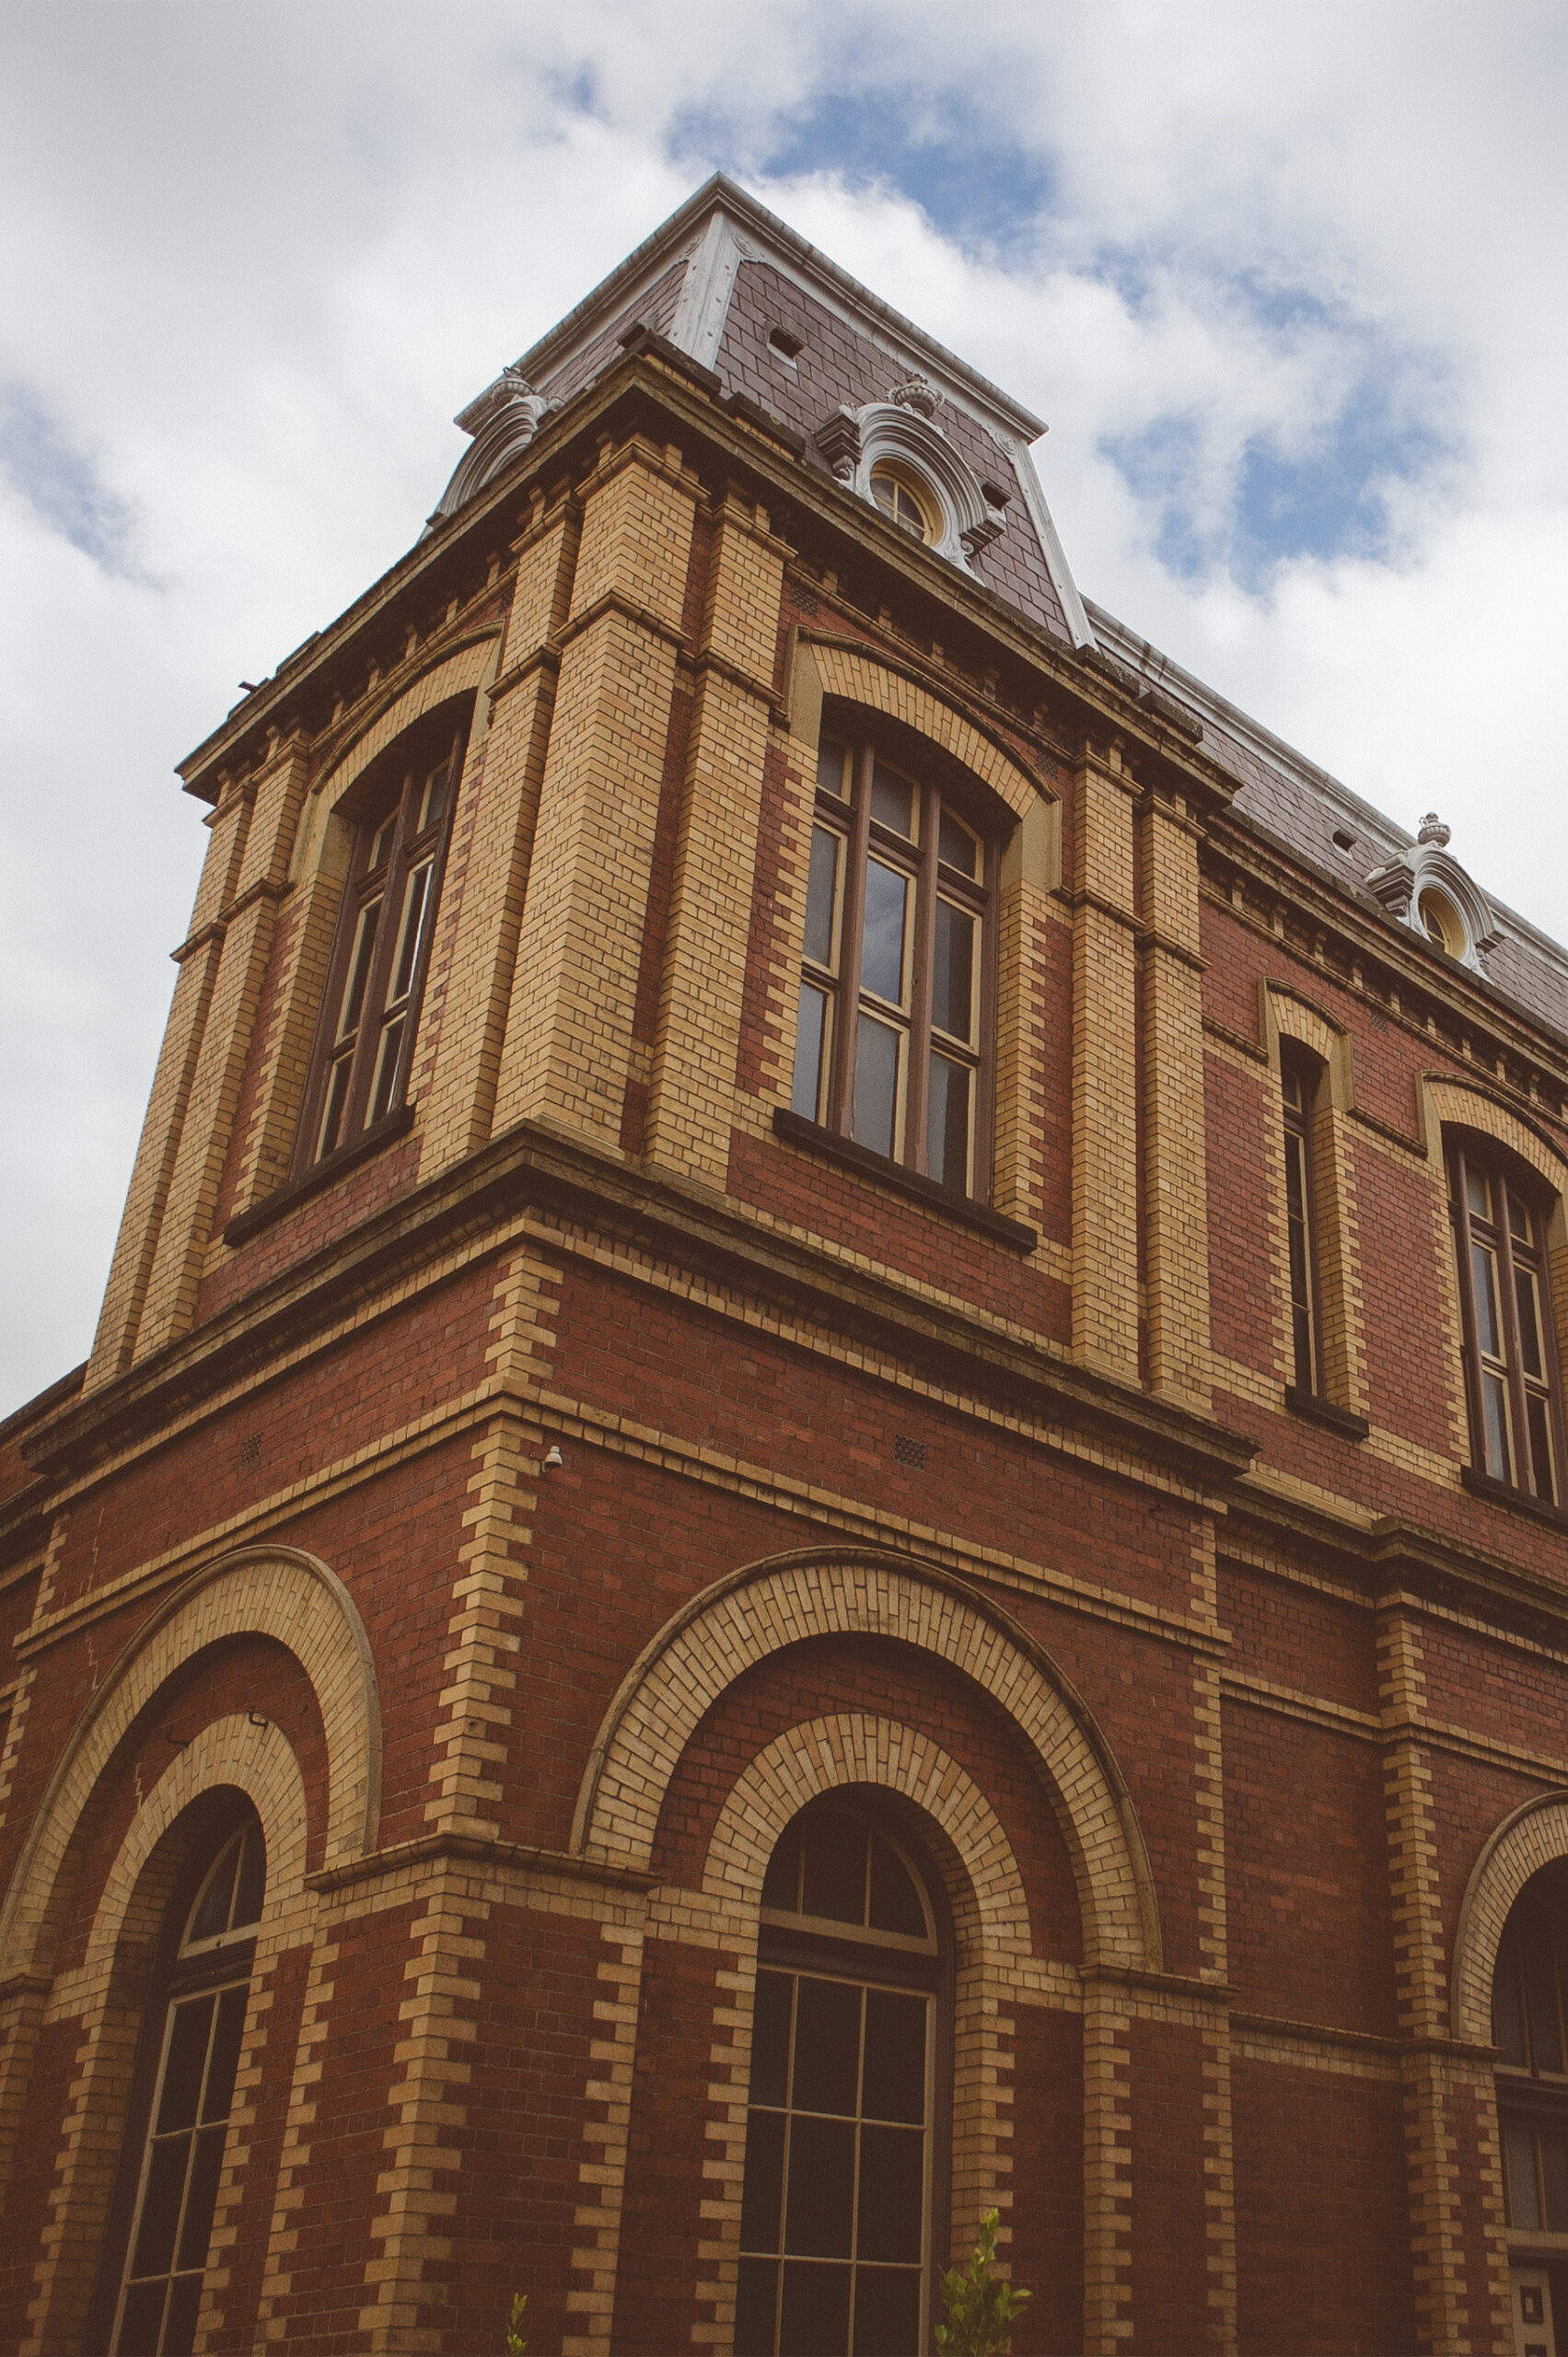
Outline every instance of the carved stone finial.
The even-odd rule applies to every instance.
[[[1418,845],[1433,844],[1440,848],[1446,848],[1451,839],[1451,829],[1440,821],[1435,812],[1429,812],[1423,818],[1418,833]]]
[[[894,404],[914,410],[928,420],[934,416],[939,396],[922,373],[915,372],[909,379],[893,388],[889,399]]]

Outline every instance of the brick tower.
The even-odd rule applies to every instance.
[[[1035,2293],[1017,2352],[1544,2351],[1568,2335],[1568,1526],[1561,1362],[1568,1335],[1568,956],[1474,883],[1434,818],[1412,840],[1078,594],[1028,454],[1039,423],[726,181],[711,182],[461,415],[472,446],[410,553],[232,711],[180,770],[212,837],[90,1362],[0,1425],[0,2350],[498,2352],[515,2293],[534,2356],[923,2352],[940,2270],[998,2208],[1005,2265]]]

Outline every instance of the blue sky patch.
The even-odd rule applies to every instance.
[[[100,479],[92,458],[70,447],[38,398],[28,387],[13,382],[0,389],[0,470],[42,522],[112,576],[143,581],[147,577],[134,552],[134,517],[131,507]]]
[[[667,139],[670,153],[683,158],[699,155],[736,174],[752,170],[776,180],[833,171],[850,185],[889,185],[920,205],[936,228],[965,250],[1007,248],[1029,235],[1051,202],[1054,185],[1047,159],[1015,140],[960,93],[928,94],[912,89],[862,92],[835,90],[779,119],[764,144],[743,157],[737,153],[735,131],[717,115],[693,110],[676,117]]]

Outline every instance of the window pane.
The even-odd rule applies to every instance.
[[[229,2114],[247,2006],[248,1986],[235,1985],[224,1991],[220,1996],[202,2109],[203,2122],[226,2121]]]
[[[1466,1167],[1466,1187],[1468,1205],[1472,1215],[1491,1220],[1491,1201],[1489,1181],[1484,1172],[1467,1163]]]
[[[813,962],[831,970],[836,967],[834,935],[841,837],[830,829],[819,826],[813,828],[809,862],[804,946],[804,955]]]
[[[888,771],[878,761],[874,766],[870,808],[872,819],[912,842],[915,837],[915,791],[911,783]]]
[[[442,815],[446,801],[449,762],[445,761],[428,774],[424,786],[416,831],[421,831]]]
[[[974,1026],[973,1002],[978,924],[973,917],[940,898],[935,909],[931,1020],[935,1027],[966,1042],[972,1041]]]
[[[798,1911],[798,1884],[802,1830],[797,1820],[782,1836],[770,1862],[764,1882],[761,1902],[764,1907]]]
[[[162,2345],[162,2357],[190,2357],[193,2350],[201,2298],[202,2276],[194,2275],[174,2282],[171,2287]]]
[[[1516,1264],[1515,1275],[1521,1360],[1526,1374],[1539,1379],[1545,1378],[1536,1281],[1532,1272]]]
[[[131,2274],[139,2278],[167,2273],[172,2262],[191,2142],[189,2135],[180,2134],[155,2142],[150,2157]]]
[[[390,854],[396,831],[399,807],[395,807],[379,827],[374,839],[369,855],[368,865],[371,872],[379,867]]]
[[[1533,1241],[1532,1225],[1528,1208],[1510,1186],[1507,1190],[1507,1214],[1510,1232],[1515,1239],[1527,1245]]]
[[[916,2269],[862,2268],[856,2270],[854,2357],[917,2357],[919,2344],[920,2274]]]
[[[265,1850],[263,1837],[254,1826],[245,1832],[232,1921],[233,1928],[241,1928],[259,1922],[264,1897],[265,1878]]]
[[[852,2119],[804,2117],[797,2113],[791,2118],[784,2246],[788,2254],[814,2258],[844,2258],[850,2257],[856,2130]]]
[[[848,2345],[851,2270],[846,2266],[825,2266],[796,2262],[784,2265],[778,2357],[844,2357]]]
[[[829,995],[815,985],[803,982],[801,986],[791,1103],[793,1111],[807,1120],[821,1120],[823,1110],[822,1095],[826,1066]]]
[[[943,811],[939,821],[938,852],[940,860],[970,878],[978,877],[980,845],[975,836],[947,811]]]
[[[828,1811],[807,1817],[804,1830],[803,1912],[858,1925],[865,1923],[868,1829],[857,1819]]]
[[[853,1134],[856,1141],[886,1155],[892,1156],[896,1149],[899,1073],[901,1034],[863,1014],[857,1027]]]
[[[1486,1470],[1496,1480],[1512,1482],[1513,1471],[1506,1386],[1500,1377],[1484,1374],[1481,1382],[1485,1431]]]
[[[773,2357],[775,2317],[779,2270],[776,2261],[742,2257],[739,2265],[734,2348],[735,2357]]]
[[[924,2137],[922,2129],[865,2125],[861,2131],[859,2193],[855,2253],[859,2258],[918,2265],[922,2255]]]
[[[1556,1503],[1557,1492],[1549,1427],[1550,1422],[1547,1400],[1539,1395],[1528,1394],[1526,1401],[1533,1475],[1536,1494],[1549,1503]]]
[[[428,859],[408,875],[398,953],[388,1004],[395,1004],[406,997],[412,981],[422,934],[422,925],[432,872],[432,864]]]
[[[753,2104],[782,2105],[786,2097],[789,2035],[794,1982],[790,1976],[765,1970],[758,1974],[754,2008],[750,2099]]]
[[[228,1930],[233,1892],[239,1854],[238,1840],[226,1848],[210,1874],[193,1910],[186,1938],[188,1945],[215,1937]]]
[[[1563,2067],[1555,1973],[1551,1944],[1538,1933],[1526,1938],[1524,1949],[1526,2000],[1528,2018],[1532,2067],[1538,2072],[1562,2073]]]
[[[1516,1955],[1511,1938],[1500,1954],[1494,1980],[1493,1995],[1493,2037],[1505,2062],[1526,2068],[1528,2061]]]
[[[909,897],[909,878],[875,858],[867,861],[861,979],[861,987],[894,1004],[902,1004],[904,989],[906,918]]]
[[[205,2267],[219,2182],[226,2129],[220,2126],[206,2129],[194,2139],[194,2150],[178,2257],[179,2269],[202,2270]]]
[[[360,1018],[374,951],[376,930],[382,904],[378,897],[360,911],[338,1038],[346,1039],[356,1028]]]
[[[923,1995],[873,1989],[866,1991],[864,2078],[861,2109],[865,2118],[916,2124],[923,2122],[925,2104],[926,2036],[928,2000]]]
[[[818,759],[817,780],[819,787],[842,798],[848,798],[848,748],[836,740],[825,739],[820,744]]]
[[[1542,2131],[1539,2135],[1541,2200],[1545,2231],[1554,2233],[1568,2232],[1568,2141],[1561,2131]]]
[[[795,2061],[791,2100],[796,2111],[824,2112],[846,2117],[854,2114],[858,2082],[862,1990],[858,1985],[801,1976],[797,1984]],[[795,2163],[792,2158],[792,2202]]]
[[[1313,1338],[1306,1141],[1287,1129],[1284,1138],[1288,1255],[1291,1289],[1295,1378],[1297,1387],[1309,1392],[1316,1390]]]
[[[1501,1363],[1504,1359],[1496,1283],[1496,1260],[1492,1248],[1474,1241],[1471,1249],[1479,1346],[1484,1355]]]
[[[934,1052],[930,1058],[927,1119],[927,1173],[940,1183],[966,1191],[970,1182],[970,1148],[971,1074],[969,1069]]]
[[[1539,2232],[1541,2223],[1536,2180],[1534,2132],[1527,2127],[1510,2126],[1505,2129],[1504,2142],[1506,2165],[1508,2223],[1517,2229]]]
[[[155,2131],[160,2134],[190,2127],[195,2123],[207,2051],[214,2001],[211,1996],[203,1996],[175,2006]]]
[[[922,1900],[910,1872],[892,1847],[880,1835],[873,1834],[868,1922],[873,1928],[920,1938],[927,1936],[927,1926]]]
[[[318,1159],[331,1151],[339,1142],[345,1111],[352,1069],[352,1056],[346,1051],[332,1064],[318,1147]]]
[[[775,2254],[780,2249],[786,2117],[783,2111],[752,2110],[749,2118],[740,2243],[743,2250]]]
[[[401,1048],[405,1026],[403,1017],[400,1016],[385,1026],[382,1032],[369,1119],[372,1122],[381,1118],[391,1109],[396,1095]]]
[[[1301,1080],[1297,1071],[1286,1064],[1282,1070],[1282,1087],[1283,1100],[1287,1109],[1297,1111],[1303,1110]]]
[[[162,2278],[154,2282],[133,2287],[126,2294],[116,2346],[120,2357],[158,2357],[167,2284]]]

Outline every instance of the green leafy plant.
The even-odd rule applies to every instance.
[[[521,2334],[521,2328],[527,2305],[527,2294],[515,2293],[512,2300],[505,2339],[506,2357],[525,2357],[527,2344]]]
[[[981,2220],[980,2241],[966,2270],[948,2269],[941,2280],[941,2291],[948,2322],[936,2328],[935,2341],[942,2357],[1005,2357],[1011,2347],[1012,2334],[1033,2294],[1028,2290],[1017,2290],[994,2274],[999,2212],[992,2208]]]

